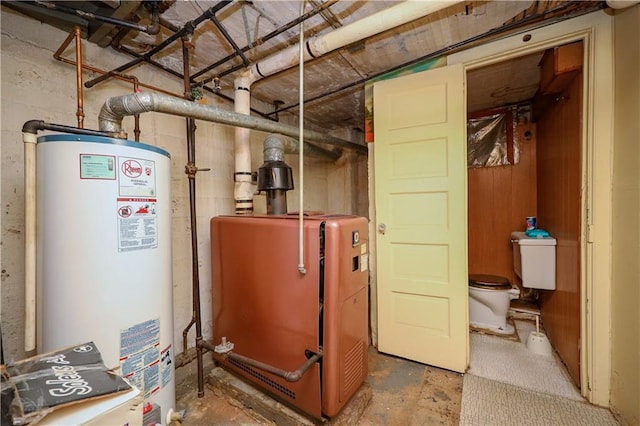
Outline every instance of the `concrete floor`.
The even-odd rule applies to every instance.
[[[374,425],[458,425],[460,416],[463,376],[453,372],[378,353],[374,347],[369,349],[369,375],[366,381],[372,392],[372,398],[356,424],[365,426]],[[197,398],[196,361],[176,370],[176,393],[178,410],[185,410],[183,425],[267,425],[274,424],[230,396],[207,385],[204,398]],[[213,366],[210,362],[205,368],[205,374],[212,370]]]

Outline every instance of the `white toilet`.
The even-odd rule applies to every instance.
[[[469,318],[471,326],[490,330],[500,334],[510,334],[514,332],[513,326],[507,324],[506,319],[510,305],[510,301],[519,297],[520,291],[518,287],[510,283],[507,278],[489,275],[469,275]],[[552,238],[535,238],[529,237],[523,232],[512,232],[511,237],[515,273],[521,278],[523,287],[550,290],[555,290],[555,252],[556,240]]]
[[[519,297],[520,292],[519,288],[511,284],[507,278],[493,275],[485,275],[473,274],[469,276],[469,313],[470,325],[477,328],[487,329],[499,334],[512,334],[515,328],[506,322],[507,315],[510,305],[510,301]]]

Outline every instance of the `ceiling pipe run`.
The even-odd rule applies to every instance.
[[[297,139],[299,133],[297,127],[257,117],[241,114],[211,106],[199,104],[183,99],[156,93],[144,92],[136,94],[131,94],[108,98],[103,105],[99,117],[99,127],[101,131],[122,133],[122,120],[126,116],[147,112],[157,112],[186,117],[232,126],[236,126],[271,133],[277,133],[292,137]],[[307,130],[304,138],[309,141],[353,150],[362,154],[367,154],[367,146],[348,141],[319,132]]]
[[[140,25],[134,22],[127,21],[107,16],[100,15],[69,7],[53,2],[36,0],[35,3],[43,7],[64,13],[78,16],[85,19],[103,22],[125,28],[141,31],[154,36],[160,32],[159,17],[156,6],[154,6],[155,10],[152,14],[152,24],[148,26]]]
[[[437,58],[479,45],[513,33],[519,30],[531,30],[540,26],[561,21],[579,16],[585,13],[591,13],[593,9],[585,11],[572,12],[571,7],[576,5],[576,1],[563,4],[536,14],[526,16],[522,18],[499,26],[491,29],[483,33],[450,45],[399,65],[379,72],[351,82],[332,90],[324,92],[311,98],[306,99],[303,103],[308,104],[328,97],[363,84],[386,74],[394,72],[413,65]],[[298,107],[300,103],[293,103],[283,107],[279,107],[266,115],[276,117],[279,113],[289,111]],[[567,10],[571,11],[566,15],[550,18],[546,21],[542,19],[549,14],[552,15],[563,11]],[[625,0],[621,0],[620,3],[628,4],[633,2]],[[639,0],[634,3],[640,3]]]
[[[337,0],[328,0],[315,7],[310,11],[267,34],[255,40],[240,50],[245,52],[263,44],[267,41],[308,19],[325,10],[337,2]],[[199,77],[223,64],[237,56],[237,52],[235,52],[227,56],[197,72],[192,76],[194,79]],[[218,73],[199,82],[199,84],[206,84],[212,81],[217,77],[222,77],[233,71],[226,70],[224,72]],[[235,70],[235,67],[230,68]]]
[[[143,55],[138,56],[133,60],[114,69],[115,72],[123,72],[145,61],[150,60],[152,56],[156,54],[186,34],[194,31],[197,26],[202,22],[219,11],[227,5],[231,3],[231,0],[223,0],[207,10],[201,15],[194,20],[186,23],[180,30],[163,41],[158,45]],[[110,72],[85,83],[85,87],[89,88],[107,79],[113,75],[112,72]]]
[[[325,34],[310,38],[305,44],[304,61],[318,57],[337,49],[365,39],[385,31],[415,20],[457,3],[459,1],[406,1],[397,5],[381,11]],[[287,48],[256,63],[249,68],[249,78],[252,83],[260,79],[284,70],[294,66],[299,63],[299,44]]]

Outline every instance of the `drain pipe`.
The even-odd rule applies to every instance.
[[[250,140],[250,129],[238,127],[235,130],[235,137],[234,148],[235,156],[234,187],[235,213],[238,215],[251,215],[253,212],[253,195],[254,191],[252,183]],[[246,73],[234,81],[234,111],[239,114],[250,116],[250,81]]]
[[[82,53],[81,32],[80,28],[76,26],[73,31],[75,39],[76,57],[77,102],[77,110],[76,114],[79,128],[84,128],[84,118],[85,116],[83,106],[83,97],[82,74]]]
[[[28,353],[36,348],[36,157],[36,146],[37,140],[36,133],[37,129],[29,129],[26,123],[23,129],[24,155],[24,183],[25,235],[25,333],[24,349]]]
[[[321,56],[329,52],[375,35],[385,31],[415,20],[460,2],[458,1],[406,1],[395,6],[386,9],[347,25],[343,26],[328,33],[311,38],[304,45],[304,61]],[[300,59],[298,53],[300,46],[296,45],[282,50],[252,65],[249,70],[249,76],[251,83],[265,77],[295,66]]]

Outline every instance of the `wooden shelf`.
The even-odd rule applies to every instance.
[[[541,68],[540,89],[539,91],[541,95],[546,95],[554,93],[560,93],[565,90],[570,81],[578,74],[582,67],[583,59],[583,46],[582,41],[570,44],[561,46],[550,49],[545,52],[540,63]]]

